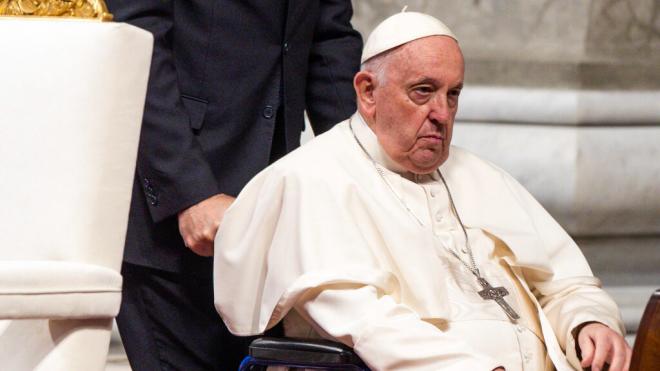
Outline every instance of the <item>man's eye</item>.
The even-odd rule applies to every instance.
[[[449,93],[450,96],[457,97],[459,96],[461,91],[456,89],[457,90],[451,90]]]
[[[428,86],[418,86],[420,87],[415,87],[411,90],[410,94],[410,98],[418,104],[422,104],[430,99],[434,92],[433,88]]]
[[[423,95],[427,95],[432,93],[433,91],[434,90],[430,87],[426,86],[420,86],[422,87],[417,87],[413,90],[417,93]]]

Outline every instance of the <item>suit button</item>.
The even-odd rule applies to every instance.
[[[289,49],[289,45],[286,41],[283,45],[283,50],[284,54],[288,53]]]
[[[267,105],[263,110],[262,115],[263,113],[263,117],[267,119],[271,119],[273,117],[274,111],[273,107],[269,105]]]

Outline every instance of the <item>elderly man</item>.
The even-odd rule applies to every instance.
[[[351,346],[373,370],[569,370],[586,366],[600,371],[607,362],[612,370],[627,370],[631,353],[622,336],[623,328],[615,303],[601,290],[578,247],[541,206],[517,182],[499,168],[458,147],[449,147],[464,75],[464,61],[454,34],[437,19],[420,13],[400,13],[382,22],[367,40],[362,58],[362,69],[353,79],[359,102],[357,114],[266,169],[248,184],[226,215],[216,238],[215,274],[223,279],[216,281],[216,306],[231,332],[242,335],[258,334],[282,320],[289,336],[330,338]]]

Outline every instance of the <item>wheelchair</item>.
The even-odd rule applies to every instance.
[[[249,347],[249,354],[241,363],[238,371],[265,371],[268,366],[282,366],[292,368],[323,370],[366,371],[370,371],[361,359],[354,353],[352,349],[342,344],[333,341],[290,338],[281,338],[263,337],[253,340]]]

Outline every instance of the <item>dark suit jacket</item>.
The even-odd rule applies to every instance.
[[[184,246],[178,231],[176,213],[217,193],[236,195],[255,174],[268,165],[278,108],[283,109],[280,124],[285,132],[287,152],[299,146],[300,133],[304,126],[303,111],[307,111],[315,133],[323,132],[356,111],[352,77],[358,69],[362,43],[361,36],[351,27],[352,8],[349,0],[108,0],[108,7],[118,21],[131,23],[154,33],[155,44],[144,116],[129,222],[124,260],[134,264],[177,272],[184,269],[185,261],[210,260],[197,257]]]

